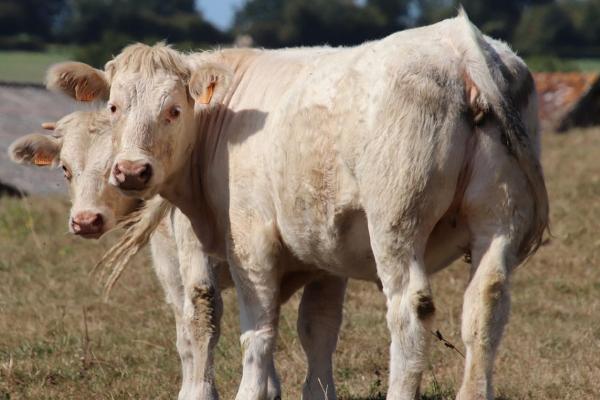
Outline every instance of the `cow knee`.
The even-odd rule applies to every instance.
[[[506,293],[507,279],[506,275],[500,272],[494,272],[487,275],[484,279],[482,292],[486,305],[493,305],[502,299]]]
[[[420,290],[415,293],[414,298],[414,306],[416,313],[417,317],[422,321],[426,321],[433,317],[435,313],[435,307],[432,296],[428,291]]]
[[[465,301],[463,315],[462,337],[465,344],[470,346],[478,342],[484,344],[485,346],[497,344],[502,333],[502,327],[505,323],[508,317],[510,306],[510,297],[508,283],[508,277],[503,271],[495,270],[480,276],[470,285],[465,294]]]
[[[406,292],[405,294],[397,294],[391,297],[388,302],[388,323],[392,331],[409,329],[411,331],[414,329],[421,330],[416,327],[426,327],[430,325],[435,314],[435,307],[431,293],[429,289],[422,288],[418,290]]]

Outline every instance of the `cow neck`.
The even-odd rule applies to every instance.
[[[203,184],[200,148],[197,142],[187,160],[179,170],[173,174],[170,180],[172,183],[166,187],[160,194],[188,217],[205,253],[217,255],[221,252],[216,243],[215,220],[214,215],[208,203]]]

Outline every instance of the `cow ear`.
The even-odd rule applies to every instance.
[[[21,164],[29,164],[39,166],[54,166],[58,164],[59,156],[62,145],[62,139],[42,134],[33,133],[20,138],[12,143],[8,149],[9,157],[13,162]]]
[[[88,102],[98,100],[108,100],[110,89],[109,84],[103,71],[96,69],[86,64],[78,62],[65,62],[56,64],[49,68],[46,77],[46,85],[49,90],[61,92],[74,99],[80,101]]]
[[[194,100],[196,109],[209,109],[222,102],[231,83],[233,74],[229,68],[220,64],[206,63],[194,69],[190,78],[189,87],[190,94]]]

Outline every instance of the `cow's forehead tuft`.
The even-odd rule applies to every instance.
[[[190,73],[184,55],[164,43],[160,42],[153,46],[149,46],[144,44],[139,43],[128,46],[117,56],[106,64],[105,68],[109,81],[112,81],[117,74],[125,72],[134,73],[139,73],[144,77],[153,77],[158,74],[165,73],[177,76],[180,80],[188,81]]]

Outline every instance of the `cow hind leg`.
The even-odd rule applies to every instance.
[[[299,309],[297,328],[300,340],[308,361],[308,369],[302,392],[302,400],[320,399],[335,400],[337,397],[333,377],[332,357],[336,347],[342,319],[343,304],[347,280],[343,278],[332,276],[327,276],[310,283],[305,287]]]
[[[387,300],[387,321],[391,336],[390,355],[390,369],[389,386],[387,400],[414,400],[419,392],[421,376],[426,367],[430,332],[435,309],[423,258],[427,235],[410,233],[410,229],[398,229],[393,226],[373,222],[369,221],[372,248],[376,261],[378,274]]]
[[[457,399],[462,400],[483,400],[493,399],[492,375],[495,356],[508,317],[510,305],[509,282],[509,277],[512,267],[510,263],[512,247],[509,239],[505,236],[499,236],[473,247],[472,252],[474,273],[465,293],[462,320],[462,338],[466,348],[466,357],[464,377]]]
[[[528,195],[529,189],[525,177],[501,141],[501,133],[495,126],[487,126],[477,132],[479,144],[473,159],[472,175],[464,197],[462,209],[471,233],[472,275],[464,296],[461,335],[466,348],[465,370],[461,387],[457,396],[458,400],[493,399],[492,375],[495,357],[508,318],[510,307],[509,283],[511,274],[520,261],[521,242],[528,236],[534,213],[534,199]]]

